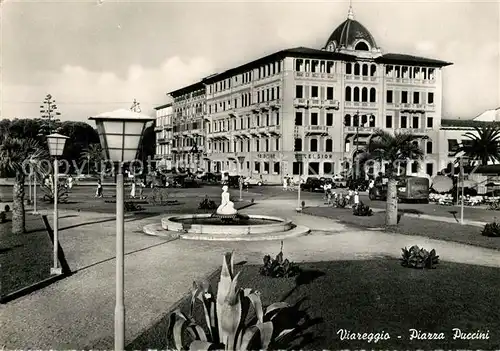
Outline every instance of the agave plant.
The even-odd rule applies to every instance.
[[[439,257],[434,249],[429,252],[423,248],[419,248],[416,244],[409,249],[409,250],[405,247],[402,251],[401,265],[408,268],[412,268],[423,269],[423,268],[434,269],[435,265],[439,263]]]
[[[281,312],[291,307],[288,303],[284,302],[273,303],[264,310],[262,304],[260,293],[252,289],[243,289],[237,287],[239,271],[235,276],[233,266],[234,262],[232,252],[224,255],[217,296],[215,296],[209,284],[205,282],[199,284],[194,281],[191,302],[191,309],[188,316],[179,310],[174,311],[170,316],[168,338],[173,340],[174,348],[178,350],[264,350],[268,349],[270,344],[278,344],[283,341],[294,332],[295,328],[279,330],[275,324],[276,318]],[[196,301],[201,301],[204,310],[206,329],[195,321],[193,314]],[[256,316],[248,321],[250,314],[252,306]]]

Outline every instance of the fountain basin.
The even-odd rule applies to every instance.
[[[162,219],[162,226],[163,230],[192,234],[217,235],[225,236],[234,235],[238,236],[243,235],[267,234],[285,232],[290,230],[295,227],[291,220],[285,219],[279,217],[260,215],[246,215],[247,219],[238,221],[231,223],[222,224],[219,218],[213,218],[211,214],[187,214],[185,215],[173,215]]]

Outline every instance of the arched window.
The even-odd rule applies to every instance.
[[[331,139],[326,139],[325,152],[332,152],[333,150],[333,140]]]
[[[346,114],[344,120],[344,125],[349,127],[350,125],[351,127],[351,116],[350,114]]]
[[[353,101],[360,101],[359,90],[359,88],[357,87],[354,88]]]
[[[346,74],[352,74],[352,64],[350,63],[346,63]]]
[[[376,72],[377,68],[375,64],[372,64],[370,68],[370,74],[371,76],[375,76],[376,74]]]
[[[370,102],[376,102],[376,90],[375,88],[371,88],[370,91]]]
[[[355,50],[364,51],[369,51],[369,49],[368,45],[364,42],[359,42],[357,45],[356,43]]]
[[[302,139],[300,138],[296,138],[295,141],[294,147],[294,151],[302,151]]]
[[[426,153],[428,154],[432,154],[433,152],[433,145],[432,141],[427,141],[426,146]]]
[[[318,150],[318,143],[317,139],[314,138],[310,140],[310,149],[309,151],[313,152],[317,152]]]
[[[368,76],[368,64],[363,64],[362,67],[362,75],[364,76]]]
[[[355,63],[354,66],[354,75],[360,75],[360,67],[359,63]]]
[[[351,87],[347,86],[345,92],[345,96],[346,94],[345,99],[347,101],[351,101]]]
[[[362,102],[367,102],[368,100],[368,89],[365,87],[363,87],[362,90]]]

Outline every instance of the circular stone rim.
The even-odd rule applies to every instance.
[[[293,229],[294,226],[291,220],[275,216],[259,215],[252,214],[248,215],[249,219],[260,219],[274,221],[279,223],[247,225],[215,224],[193,224],[176,222],[175,219],[197,219],[212,218],[212,214],[185,214],[181,215],[174,215],[162,218],[161,222],[163,229],[176,232],[198,234],[221,235],[221,236],[236,235],[269,234],[283,232]]]

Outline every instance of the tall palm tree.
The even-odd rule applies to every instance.
[[[9,136],[5,136],[0,145],[0,169],[15,172],[15,180],[13,188],[12,228],[13,234],[21,234],[25,232],[25,219],[24,196],[25,177],[30,169],[29,164],[33,164],[36,160],[40,160],[48,155],[46,149],[42,148],[36,140],[32,139],[22,139]]]
[[[424,152],[417,143],[414,142],[421,138],[410,133],[401,133],[397,132],[393,135],[383,130],[377,129],[372,136],[367,146],[367,152],[371,158],[379,162],[388,162],[385,171],[385,175],[388,179],[387,189],[386,210],[386,225],[397,225],[397,178],[398,164],[404,164],[411,160],[415,161],[423,159]]]
[[[474,128],[475,132],[468,132],[464,134],[465,139],[459,146],[457,153],[463,153],[464,156],[468,157],[470,161],[480,161],[482,165],[486,165],[490,161],[497,163],[500,162],[500,126],[496,124],[481,127],[475,126]]]
[[[81,160],[87,162],[88,162],[88,166],[90,170],[90,164],[92,163],[96,164],[100,162],[104,159],[103,155],[103,151],[101,146],[100,143],[93,143],[88,146],[81,154]],[[97,166],[96,169],[97,171]]]

